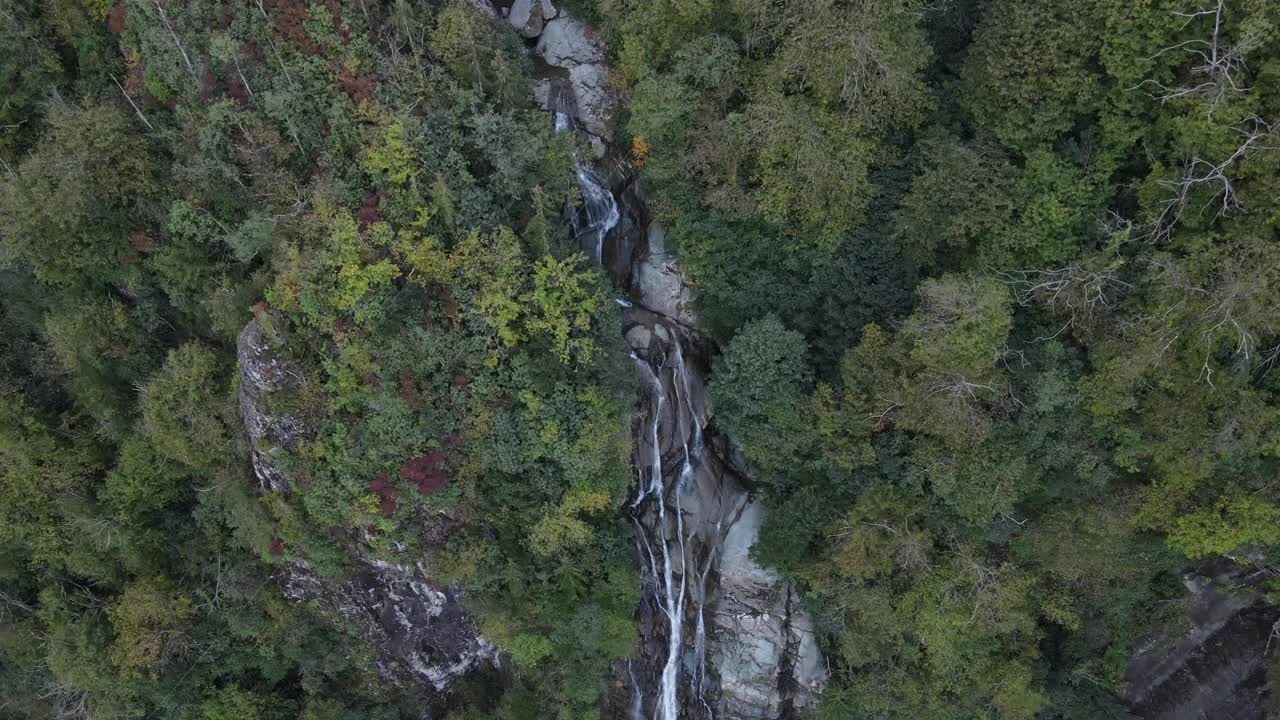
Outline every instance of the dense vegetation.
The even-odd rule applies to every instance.
[[[418,718],[415,691],[387,684],[373,671],[368,644],[316,607],[285,601],[271,575],[296,559],[331,577],[350,572],[356,545],[371,557],[422,558],[437,580],[461,584],[485,634],[510,653],[514,674],[500,694],[485,677],[462,689],[453,718],[595,717],[612,661],[633,654],[640,583],[621,507],[630,485],[628,423],[635,389],[605,278],[574,250],[560,213],[575,198],[571,146],[526,95],[532,65],[515,32],[463,0],[6,0],[0,9],[0,563],[0,718]],[[1250,0],[1200,6],[1178,0],[575,0],[609,45],[626,108],[614,146],[635,149],[649,199],[694,286],[699,317],[722,344],[711,387],[718,425],[741,444],[770,513],[756,556],[802,583],[836,675],[817,713],[824,718],[1125,718],[1116,693],[1132,641],[1177,611],[1181,571],[1219,555],[1275,571],[1280,550],[1280,233],[1280,3]],[[309,436],[287,459],[298,488],[288,495],[258,491],[237,402],[236,335],[253,318],[271,326],[308,382],[283,402],[307,421]]]
[[[537,707],[592,708],[605,681],[608,661],[631,653],[639,584],[618,513],[629,482],[630,366],[619,361],[618,324],[600,277],[573,249],[559,221],[560,207],[573,200],[572,139],[553,139],[549,119],[526,98],[528,63],[513,34],[464,4],[256,2],[31,2],[6,3],[0,27],[6,95],[2,105],[3,378],[0,382],[0,539],[4,606],[0,682],[4,717],[379,718],[419,716],[414,693],[388,685],[373,673],[369,647],[308,605],[286,602],[270,576],[282,563],[301,559],[326,576],[350,574],[356,543],[370,557],[427,559],[437,578],[466,586],[485,632],[528,671],[503,702],[523,717],[541,716]],[[309,436],[287,460],[297,493],[257,493],[236,398],[236,335],[255,315],[279,336],[306,385],[278,402],[306,420]],[[457,527],[438,528],[442,509]]]
[[[832,718],[1124,718],[1116,694],[1132,641],[1174,609],[1180,573],[1194,560],[1223,555],[1274,570],[1280,544],[1280,484],[1276,483],[1280,336],[1277,311],[1280,185],[1280,5],[1246,0],[1201,6],[1173,0],[951,0],[803,0],[783,4],[601,1],[598,6],[632,95],[628,128],[649,146],[645,173],[711,326],[727,343],[711,387],[720,424],[741,442],[772,513],[755,554],[803,582],[838,673],[819,714]]]

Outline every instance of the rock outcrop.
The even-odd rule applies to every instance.
[[[481,636],[461,605],[459,592],[453,588],[440,588],[425,582],[419,569],[375,561],[365,561],[363,571],[344,579],[321,578],[303,561],[290,561],[278,577],[284,595],[291,600],[313,602],[325,611],[356,628],[362,637],[377,649],[377,668],[383,677],[396,683],[414,682],[438,691],[447,689],[464,675],[496,661],[499,653],[494,645]]]
[[[1143,640],[1129,663],[1123,697],[1133,713],[1144,720],[1263,720],[1268,717],[1264,702],[1267,658],[1280,650],[1280,641],[1272,634],[1280,630],[1280,609],[1263,601],[1260,594],[1237,568],[1229,568],[1211,578],[1187,576],[1184,580],[1189,592],[1185,602],[1187,625],[1161,629]]]
[[[239,400],[241,414],[251,443],[254,472],[262,489],[273,492],[289,492],[292,484],[282,466],[288,452],[293,450],[306,431],[297,414],[279,408],[283,403],[270,401],[273,395],[280,397],[302,386],[304,379],[288,358],[283,337],[276,325],[285,321],[269,314],[264,314],[249,323],[237,337],[237,357],[240,371]]]
[[[462,676],[497,659],[498,650],[480,634],[462,606],[459,589],[430,584],[421,567],[389,563],[369,557],[364,542],[351,539],[348,551],[360,570],[349,577],[325,577],[315,572],[305,559],[289,559],[275,577],[289,600],[312,602],[336,620],[353,627],[377,650],[377,671],[390,682],[418,686],[433,693],[445,690]],[[307,433],[301,417],[289,411],[289,396],[307,382],[290,358],[283,330],[287,319],[265,312],[244,327],[237,340],[240,374],[239,403],[247,433],[253,445],[253,468],[263,491],[282,493],[297,490],[286,469],[288,454]]]
[[[764,518],[761,508],[743,497],[744,506],[723,540],[718,599],[715,605],[712,653],[720,679],[722,716],[753,720],[772,720],[781,714],[785,702],[797,708],[809,705],[813,691],[820,691],[827,681],[826,667],[817,645],[812,619],[798,608],[799,598],[794,588],[772,571],[757,565],[747,554],[757,538]]]
[[[634,280],[634,294],[645,307],[675,320],[683,325],[696,326],[696,319],[693,314],[690,293],[687,283],[674,257],[665,248],[665,230],[655,222],[650,224],[647,233],[647,250],[635,265]]]
[[[514,0],[507,18],[510,24],[526,38],[534,38],[542,33],[545,19],[543,9],[543,4],[537,0]]]
[[[596,137],[605,138],[611,135],[616,98],[608,86],[609,71],[605,61],[605,49],[594,32],[584,23],[561,10],[557,16],[546,21],[538,37],[536,51],[543,61],[552,67],[567,71],[568,83],[572,97],[570,112],[580,127]],[[535,88],[535,96],[544,108],[550,109],[550,81],[544,81]],[[515,25],[515,7],[509,19]]]

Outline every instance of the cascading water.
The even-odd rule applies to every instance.
[[[644,580],[640,655],[614,668],[619,685],[630,689],[607,716],[640,720],[713,720],[718,717],[754,720],[779,717],[786,705],[805,703],[805,693],[821,684],[816,645],[794,633],[808,621],[792,614],[786,582],[750,561],[747,551],[757,534],[762,511],[751,503],[723,437],[704,435],[709,418],[703,397],[708,349],[691,316],[668,302],[685,290],[673,260],[664,254],[660,230],[633,255],[629,245],[620,245],[627,256],[605,259],[607,235],[621,222],[623,208],[590,162],[575,154],[575,173],[583,202],[569,216],[577,243],[624,288],[616,300],[628,330],[627,341],[645,389],[635,431],[636,490],[626,509],[637,531],[636,552]],[[556,86],[547,98],[556,133],[578,132],[568,86]],[[643,206],[626,207],[632,226],[643,227]],[[665,286],[649,285],[654,273],[668,273]]]
[[[573,212],[571,219],[575,237],[582,248],[592,252],[593,260],[603,265],[603,240],[618,223],[621,217],[619,206],[608,186],[588,164],[575,153],[575,174],[582,196],[583,204]],[[565,106],[564,96],[558,96],[557,107],[554,111],[555,134],[560,134],[574,129],[573,119]]]

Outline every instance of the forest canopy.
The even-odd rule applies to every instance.
[[[610,278],[577,248],[565,210],[581,202],[573,164],[592,150],[554,127],[528,90],[539,75],[526,41],[484,0],[0,0],[0,657],[0,717],[217,720],[423,717],[422,692],[382,677],[369,638],[320,604],[289,599],[277,579],[299,563],[326,580],[359,573],[352,548],[377,561],[413,560],[460,594],[480,631],[503,654],[505,669],[471,677],[429,708],[450,720],[599,717],[617,664],[636,654],[642,579],[624,506],[635,491],[631,430],[639,381],[624,348]],[[1153,627],[1178,622],[1184,577],[1211,561],[1250,569],[1271,606],[1280,603],[1280,277],[1280,4],[1269,0],[562,0],[608,48],[610,91],[624,100],[613,134],[691,287],[694,310],[718,351],[708,391],[716,428],[737,443],[768,516],[752,557],[800,586],[833,674],[815,718],[1065,720],[1132,717],[1121,699],[1130,651]],[[287,494],[263,491],[241,405],[244,328],[257,327],[298,381],[269,401],[307,429],[276,457],[295,482]],[[1269,712],[1280,714],[1280,652],[1271,652]]]

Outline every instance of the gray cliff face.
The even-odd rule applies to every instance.
[[[630,295],[633,305],[624,312],[626,340],[648,385],[636,432],[635,461],[640,482],[632,509],[640,534],[639,560],[647,575],[641,613],[642,656],[625,670],[633,692],[627,702],[645,718],[737,718],[741,720],[771,720],[812,704],[827,682],[826,666],[816,643],[813,622],[800,606],[797,590],[774,572],[755,563],[749,554],[764,520],[764,510],[750,499],[748,473],[733,460],[735,452],[728,439],[713,432],[714,409],[708,405],[705,390],[711,348],[698,329],[689,301],[689,290],[674,258],[664,250],[662,228],[652,224],[637,252]],[[669,622],[674,613],[681,622]]]
[[[1250,586],[1254,579],[1237,568],[1230,568],[1212,578],[1187,576],[1186,627],[1160,629],[1145,639],[1130,660],[1123,697],[1133,713],[1145,720],[1263,720],[1269,717],[1265,708],[1266,658],[1280,650],[1280,638],[1272,634],[1280,631],[1280,608],[1264,603],[1259,592]]]
[[[351,553],[361,570],[349,577],[330,578],[319,575],[302,559],[289,560],[275,577],[287,599],[315,603],[323,612],[355,630],[377,650],[377,669],[386,680],[404,686],[415,685],[431,692],[445,691],[460,677],[483,666],[497,662],[498,650],[480,634],[463,608],[460,590],[430,584],[421,566],[393,564],[368,557],[361,542],[352,541]],[[284,335],[275,329],[288,321],[268,315],[250,322],[237,338],[240,373],[239,399],[246,430],[252,442],[254,471],[264,492],[286,493],[296,489],[283,458],[307,433],[301,417],[272,407],[286,404],[278,397],[304,385],[307,380],[289,360]]]

